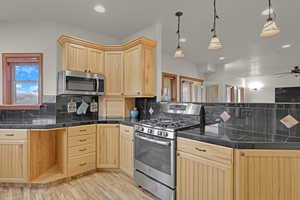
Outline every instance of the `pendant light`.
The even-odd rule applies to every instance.
[[[178,11],[178,13],[177,11],[175,15],[178,19],[178,28],[176,34],[177,32],[177,46],[174,57],[177,58],[184,58],[184,54],[183,50],[180,46],[180,18],[183,14],[182,12]]]
[[[268,0],[269,8],[269,13],[267,21],[264,26],[262,31],[260,35],[260,37],[266,38],[267,37],[271,37],[276,35],[280,33],[280,29],[277,26],[271,15],[272,14],[271,11],[272,7],[271,2],[271,0]],[[274,14],[274,9],[273,12]]]
[[[211,31],[213,34],[213,35],[209,44],[208,49],[211,50],[217,50],[223,48],[223,47],[222,43],[221,43],[219,38],[217,37],[216,30],[216,20],[220,18],[219,17],[217,14],[216,7],[216,0],[214,0],[214,16],[213,29],[212,27]]]

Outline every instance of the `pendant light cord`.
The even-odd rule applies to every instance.
[[[214,0],[214,25],[213,23],[214,36],[216,36],[216,21],[217,17],[216,10],[216,0]]]
[[[180,48],[180,17],[178,14],[178,23],[177,36],[177,41],[178,39],[177,43],[178,41],[177,45],[177,48]]]
[[[271,6],[272,8],[271,4],[271,0],[267,1],[269,2],[269,20],[273,19],[271,17]],[[273,12],[274,12],[274,11],[273,10]]]

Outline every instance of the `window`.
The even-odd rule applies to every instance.
[[[195,78],[190,77],[180,76],[180,82],[181,98],[181,102],[200,102],[202,101],[203,85],[203,80]]]
[[[12,106],[18,108],[38,108],[42,101],[42,54],[20,53],[21,54],[2,54],[3,72],[3,96],[4,104]]]
[[[176,74],[172,74],[164,72],[162,74],[162,101],[169,101],[176,102],[177,100],[177,76]]]

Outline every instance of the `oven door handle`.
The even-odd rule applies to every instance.
[[[150,142],[161,145],[165,146],[169,146],[170,144],[170,142],[159,141],[154,139],[152,139],[138,135],[136,135],[137,138]]]

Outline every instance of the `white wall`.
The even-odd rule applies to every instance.
[[[121,43],[124,43],[131,40],[135,39],[139,37],[144,36],[151,39],[156,41],[157,42],[156,53],[156,87],[157,97],[157,101],[160,101],[161,97],[161,92],[160,94],[161,89],[161,85],[162,79],[161,81],[162,65],[162,26],[160,22],[158,22],[137,32],[121,40]]]
[[[107,44],[118,44],[117,40],[108,36],[103,35],[96,33],[90,32],[83,29],[68,25],[49,22],[37,23],[39,22],[29,22],[25,23],[0,23],[1,27],[0,36],[0,53],[32,53],[30,52],[40,53],[40,52],[44,54],[44,59],[43,74],[44,80],[43,87],[44,95],[56,95],[56,85],[57,63],[57,40],[59,36],[63,34],[67,34],[87,40],[100,43]],[[0,105],[2,102],[2,68],[0,67]],[[0,66],[3,64],[0,62]]]
[[[249,77],[245,79],[246,81],[246,98],[247,103],[274,103],[275,101],[275,88],[282,87],[299,87],[300,83],[300,77],[297,78],[291,75],[287,76],[279,76],[281,77],[275,76],[267,76]],[[254,83],[259,83],[263,85],[263,87],[259,90],[250,90],[249,87]]]
[[[186,76],[195,78],[204,79],[204,75],[200,73],[199,67],[196,65],[184,59],[175,59],[174,57],[167,54],[163,53],[162,60],[162,72],[165,72],[175,74],[179,76]],[[177,87],[177,94],[180,94],[180,87]],[[177,95],[177,101],[180,101],[180,95]],[[177,86],[179,86],[180,82],[179,84],[179,78],[178,76],[177,82]]]

